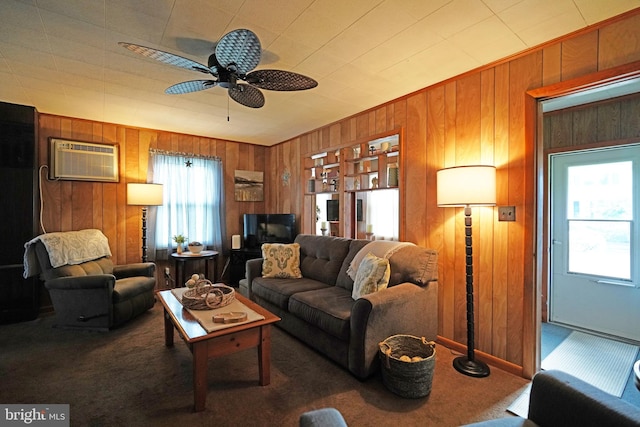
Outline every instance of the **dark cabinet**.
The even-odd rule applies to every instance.
[[[230,253],[229,269],[231,286],[237,287],[241,279],[245,278],[245,265],[247,260],[262,257],[261,248],[251,249],[241,248],[243,249],[232,249]]]
[[[0,204],[2,211],[0,222],[0,323],[6,323],[36,319],[39,311],[40,284],[37,277],[23,279],[23,266],[24,244],[38,234],[38,221],[37,196],[38,192],[37,143],[37,111],[31,107],[0,102],[0,180],[2,187],[0,194]]]

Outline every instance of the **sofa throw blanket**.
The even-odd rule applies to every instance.
[[[94,229],[87,229],[78,231],[58,232],[47,233],[36,237],[24,245],[25,249],[24,258],[24,271],[23,276],[27,278],[41,273],[34,246],[38,241],[42,242],[48,252],[51,265],[55,268],[65,265],[71,265],[78,264],[103,257],[112,255],[110,249],[107,238],[100,230]]]
[[[347,270],[347,275],[353,280],[355,280],[359,265],[365,256],[370,253],[380,258],[388,259],[396,252],[403,247],[413,245],[411,242],[402,242],[386,240],[380,240],[376,241],[373,241],[367,244],[358,251],[351,262]]]

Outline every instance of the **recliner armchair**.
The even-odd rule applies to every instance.
[[[537,373],[533,378],[527,419],[519,417],[506,417],[467,425],[467,427],[574,427],[595,427],[605,426],[628,427],[640,427],[640,408],[620,399],[562,371],[550,370]]]
[[[56,325],[60,327],[99,330],[107,330],[120,325],[150,309],[155,303],[155,264],[151,262],[122,265],[114,265],[110,257],[103,257],[73,265],[64,265],[56,268],[52,267],[47,250],[41,241],[34,243],[41,274],[40,276],[49,291],[56,315]]]

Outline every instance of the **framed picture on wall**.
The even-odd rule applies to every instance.
[[[255,171],[235,170],[234,177],[234,185],[235,201],[263,201],[264,199],[263,185],[264,179],[264,172]]]

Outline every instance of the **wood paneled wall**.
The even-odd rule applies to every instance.
[[[439,250],[439,335],[444,341],[466,345],[466,322],[464,266],[464,226],[462,209],[438,208],[436,204],[436,170],[456,165],[484,163],[497,165],[498,205],[516,206],[516,222],[498,222],[496,208],[474,208],[474,272],[476,311],[476,346],[479,351],[518,367],[530,364],[529,345],[531,330],[526,326],[525,316],[531,312],[535,276],[534,241],[537,237],[535,227],[535,146],[527,139],[525,100],[526,91],[590,74],[597,71],[640,60],[640,9],[508,59],[443,82],[284,142],[268,150],[269,164],[289,168],[295,178],[303,156],[324,149],[329,149],[399,127],[405,129],[406,165],[404,171],[406,204],[402,221],[406,240]],[[266,207],[270,210],[302,212],[303,182],[292,180],[288,186],[273,186],[280,194],[270,194]],[[531,372],[531,366],[525,366],[523,372]]]
[[[594,105],[575,107],[544,114],[544,147],[548,150],[559,150],[577,148],[596,144],[618,142],[637,142],[640,137],[640,94],[633,94],[611,100],[599,102]]]
[[[44,114],[40,114],[39,142],[40,150],[39,165],[48,165],[48,137],[58,137],[80,141],[118,144],[120,149],[120,183],[108,183],[69,181],[49,181],[45,170],[41,171],[42,181],[42,224],[47,232],[97,228],[102,230],[109,239],[115,264],[138,262],[141,258],[141,211],[139,206],[127,206],[126,201],[126,183],[131,182],[146,182],[149,148],[221,157],[224,166],[225,182],[227,244],[230,248],[231,234],[242,234],[241,214],[245,213],[264,212],[266,202],[236,202],[234,198],[234,173],[235,169],[265,171],[265,188],[269,188],[270,175],[265,170],[267,151],[266,147],[236,142],[98,122]]]

